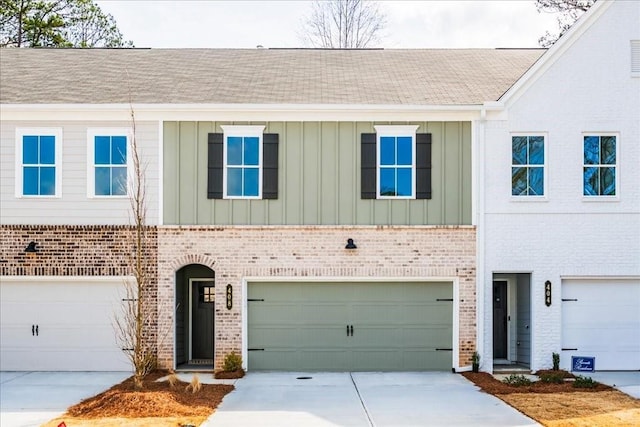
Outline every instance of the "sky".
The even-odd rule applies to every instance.
[[[254,48],[260,45],[267,48],[288,48],[305,47],[300,36],[305,16],[310,14],[312,2],[300,0],[176,0],[97,0],[103,11],[112,15],[125,38],[133,41],[136,47],[169,48]],[[547,31],[556,32],[556,18],[553,14],[538,13],[533,0],[521,0],[411,1],[388,0],[379,2],[381,10],[386,14],[387,22],[379,44],[370,47],[399,48],[523,48],[538,47],[538,39]]]

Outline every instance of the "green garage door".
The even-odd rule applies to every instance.
[[[248,283],[248,369],[253,370],[323,371],[397,371],[450,370],[452,366],[452,329],[453,309],[452,283],[312,283]]]

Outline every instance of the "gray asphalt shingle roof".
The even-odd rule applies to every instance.
[[[0,104],[72,103],[76,104],[140,103],[151,104],[324,104],[399,105],[470,105],[498,99],[544,53],[543,49],[418,49],[378,50],[268,49],[8,49],[0,49]]]

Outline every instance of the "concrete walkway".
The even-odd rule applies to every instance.
[[[534,426],[539,425],[496,398],[481,392],[471,383],[458,374],[426,372],[417,373],[250,373],[235,384],[236,390],[225,397],[218,409],[203,426],[210,427],[241,426],[257,425],[264,426],[303,426],[307,427],[336,426],[361,426],[365,427],[445,425],[450,426]]]
[[[68,407],[105,390],[131,376],[130,372],[0,372],[0,426],[15,427],[27,427],[38,426],[64,413]]]

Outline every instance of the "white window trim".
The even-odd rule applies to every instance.
[[[264,125],[244,125],[240,126],[232,125],[223,125],[221,127],[223,131],[223,199],[238,199],[242,200],[253,199],[255,200],[262,199],[263,175],[263,135],[265,127]],[[259,153],[258,154],[258,196],[231,196],[227,194],[227,173],[228,169],[227,162],[227,137],[256,137],[259,139],[258,144]]]
[[[88,128],[87,133],[87,197],[98,199],[125,199],[130,197],[131,191],[131,186],[133,177],[131,153],[131,147],[132,131],[128,128]],[[96,195],[95,192],[95,146],[94,141],[96,136],[124,136],[127,138],[126,143],[127,155],[126,159],[127,175],[127,195]]]
[[[547,132],[511,132],[509,135],[509,160],[510,158],[509,167],[509,192],[511,201],[516,202],[548,202],[549,181],[548,176],[549,165],[548,161],[549,155],[549,140]],[[542,136],[544,139],[544,145],[543,176],[544,182],[543,187],[544,195],[522,195],[518,196],[512,194],[512,168],[514,167],[513,162],[513,147],[512,142],[513,138],[518,136]]]
[[[580,149],[580,193],[583,202],[616,202],[620,200],[620,141],[621,141],[619,132],[609,132],[596,131],[592,132],[582,132],[579,145]],[[602,195],[596,195],[590,196],[584,195],[584,167],[586,166],[584,163],[584,136],[596,136],[600,137],[605,136],[614,136],[616,139],[616,161],[615,165],[616,175],[615,183],[616,189],[616,195],[612,196]]]
[[[399,199],[416,199],[416,193],[416,135],[419,125],[378,125],[373,127],[376,131],[376,199],[390,200]],[[411,176],[412,192],[410,196],[384,196],[380,194],[380,151],[381,147],[380,140],[381,137],[412,137],[412,153]]]
[[[15,198],[43,199],[62,198],[62,150],[63,144],[62,137],[63,133],[62,128],[38,127],[32,128],[16,128],[15,175]],[[23,192],[23,137],[27,135],[35,135],[40,136],[53,135],[55,139],[55,195],[24,195]]]

